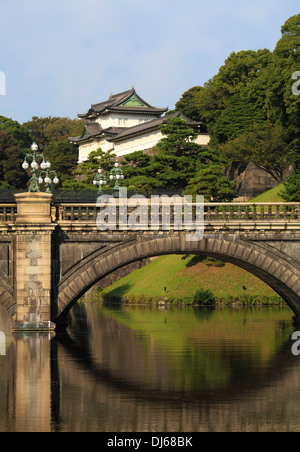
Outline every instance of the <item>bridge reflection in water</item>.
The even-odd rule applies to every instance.
[[[236,311],[231,309],[219,310],[187,309],[161,310],[157,308],[133,307],[111,308],[95,304],[74,306],[72,312],[73,322],[68,334],[56,337],[53,333],[11,333],[6,338],[6,355],[0,357],[0,431],[71,431],[144,432],[251,431],[298,431],[300,427],[300,387],[299,360],[291,354],[291,338],[293,331],[288,308],[243,309]]]
[[[6,353],[6,338],[5,333],[0,331],[0,355],[5,355]]]

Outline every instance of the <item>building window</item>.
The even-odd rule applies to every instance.
[[[118,122],[119,126],[123,126],[123,127],[125,126],[126,128],[128,120],[124,118],[119,118]]]

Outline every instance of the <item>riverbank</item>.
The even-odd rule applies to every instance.
[[[163,305],[174,304],[192,305],[197,304],[213,304],[268,305],[279,305],[285,302],[268,286],[253,275],[242,269],[231,264],[225,263],[207,258],[196,256],[183,256],[173,255],[159,257],[147,265],[125,277],[103,290],[100,286],[96,291],[95,301],[114,302],[136,304],[159,304]]]

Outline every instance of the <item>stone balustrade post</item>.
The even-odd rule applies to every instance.
[[[55,325],[51,320],[51,240],[52,234],[56,226],[52,221],[51,216],[51,208],[52,194],[44,193],[23,193],[15,195],[17,206],[17,215],[14,227],[16,235],[15,249],[14,254],[16,295],[17,302],[16,315],[16,322],[12,329],[16,330],[26,330],[47,331],[55,329]]]

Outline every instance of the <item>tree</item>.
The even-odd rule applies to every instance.
[[[64,181],[62,185],[64,189],[73,190],[95,190],[93,183],[94,176],[95,176],[100,165],[105,171],[107,176],[109,172],[113,167],[116,159],[116,155],[111,152],[113,151],[103,152],[100,148],[90,153],[87,160],[79,165],[72,173],[72,177]],[[108,177],[107,178],[107,182],[109,182]]]
[[[121,163],[124,176],[123,185],[127,186],[127,187],[130,192],[143,193],[147,196],[151,195],[153,189],[164,187],[163,184],[160,180],[159,175],[163,170],[163,165],[157,160],[155,156],[147,154],[141,151],[138,151],[131,154],[124,156],[120,163]]]
[[[241,162],[247,164],[252,163],[269,173],[276,181],[282,181],[284,171],[290,164],[294,163],[297,156],[297,151],[295,147],[295,143],[290,143],[289,137],[282,125],[268,122],[263,124],[255,124],[246,132],[235,139],[227,142],[219,148],[222,154],[233,162]]]
[[[204,88],[200,86],[196,86],[192,88],[191,88],[183,94],[180,100],[176,103],[175,107],[175,111],[181,111],[184,115],[193,120],[198,122],[202,122],[204,120],[203,119],[200,114],[198,107],[197,109],[196,100],[197,96]],[[172,112],[168,112],[168,114],[170,113]]]
[[[30,149],[30,147],[32,143],[32,138],[25,127],[17,122],[9,118],[3,117],[5,116],[0,116],[0,130],[8,132],[16,141],[18,141],[21,152],[23,150]]]
[[[136,152],[124,157],[123,163],[123,170],[125,177],[124,184],[131,190],[135,190],[139,192],[145,192],[148,196],[153,189],[163,188],[170,189],[183,189],[194,174],[198,165],[199,155],[202,151],[201,147],[193,141],[197,135],[195,131],[186,125],[186,121],[178,117],[170,117],[165,124],[161,125],[161,132],[164,136],[152,151],[152,155],[148,155],[142,152]],[[207,152],[203,151],[206,157]]]
[[[216,75],[209,80],[203,86],[196,86],[185,92],[176,105],[176,111],[180,109],[187,115],[204,122],[211,137],[211,145],[216,146],[238,137],[242,134],[254,123],[270,122],[274,124],[278,123],[282,125],[288,134],[290,143],[298,139],[297,146],[300,154],[300,96],[295,96],[292,92],[293,74],[300,70],[300,13],[286,20],[281,30],[282,34],[273,52],[267,49],[260,49],[256,51],[249,50],[231,53]]]
[[[289,176],[287,178],[283,184],[284,186],[284,190],[279,193],[282,198],[287,202],[299,202],[300,200],[300,171],[296,171],[298,172],[294,172]]]
[[[264,81],[264,71],[269,65],[272,58],[272,53],[267,49],[261,49],[257,51],[248,51],[232,52],[226,60],[224,65],[220,68],[218,73],[204,85],[203,89],[199,90],[195,93],[194,101],[198,111],[199,117],[205,123],[213,143],[218,143],[217,137],[214,136],[214,128],[217,121],[225,110],[227,109],[233,96],[237,99],[241,96],[253,105],[250,111],[254,111],[262,110],[263,115],[267,116],[265,101],[266,96],[264,84],[259,82],[260,80]],[[240,118],[232,116],[231,125]],[[249,118],[251,118],[251,112],[249,112]]]
[[[217,119],[211,129],[213,137],[213,141],[216,143],[226,143],[228,140],[236,138],[249,128],[254,123],[262,123],[267,120],[266,115],[263,109],[257,107],[256,103],[253,100],[245,88],[238,93],[233,95],[229,100],[227,108],[223,111]]]
[[[198,145],[193,142],[193,141],[198,135],[194,130],[186,125],[186,121],[178,117],[169,117],[165,125],[164,123],[160,128],[161,133],[165,136],[156,146],[155,150],[160,153],[166,153],[175,155],[178,157],[185,155],[190,155],[195,154]]]
[[[26,184],[28,180],[28,176],[27,175],[22,168],[22,164],[23,160],[20,150],[20,146],[17,140],[9,133],[5,131],[0,131],[0,188],[11,189],[22,189],[26,188]]]
[[[184,192],[184,195],[203,195],[206,202],[228,202],[232,201],[235,195],[234,188],[235,190],[235,182],[231,181],[224,175],[222,166],[218,164],[211,164],[204,168],[200,169],[197,173],[194,178],[191,179],[187,187]]]
[[[73,119],[62,117],[53,117],[51,116],[42,118],[34,116],[31,121],[29,121],[23,124],[36,142],[39,146],[40,150],[44,151],[49,144],[54,141],[56,142],[62,139],[66,139],[70,136],[75,136],[80,135],[83,131],[85,123],[84,121],[77,119]]]
[[[148,197],[154,189],[178,191],[186,188],[190,181],[200,169],[205,168],[213,163],[218,164],[221,168],[225,162],[217,151],[211,149],[203,148],[193,141],[197,135],[194,130],[188,127],[184,119],[169,117],[166,124],[161,127],[161,131],[164,136],[154,149],[150,156],[142,152],[138,152],[125,156],[122,162],[122,167],[125,177],[124,183],[131,191],[144,192]]]
[[[151,193],[152,195],[154,189],[158,189],[163,188],[163,185],[157,178],[153,177],[149,177],[142,175],[137,175],[127,180],[125,178],[124,183],[121,184],[127,186],[128,189],[130,193],[139,194],[143,194],[147,197],[151,196]]]
[[[75,171],[77,167],[78,157],[78,148],[67,139],[65,138],[58,141],[52,140],[50,144],[45,148],[44,153],[45,159],[51,161],[51,168],[57,172],[59,178],[61,183],[73,177],[73,171]]]
[[[156,175],[162,182],[164,187],[175,188],[185,188],[190,180],[195,174],[198,168],[202,165],[214,161],[216,156],[208,150],[203,148],[194,141],[197,136],[196,132],[186,125],[186,120],[176,117],[167,119],[167,123],[161,126],[161,132],[164,136],[154,149],[157,154],[155,157],[157,165],[160,165],[161,171]]]
[[[78,151],[75,145],[71,144],[68,139],[71,136],[79,135],[82,133],[84,126],[84,121],[62,117],[53,117],[51,116],[42,118],[34,116],[31,121],[24,123],[23,126],[25,128],[32,138],[38,145],[39,149],[50,162],[52,166],[51,168],[57,172],[61,183],[62,183],[73,177],[72,172],[77,167]]]
[[[282,27],[282,37],[278,42],[274,51],[273,63],[269,75],[269,79],[266,91],[268,106],[272,113],[271,119],[274,121],[279,119],[281,123],[291,135],[292,139],[298,139],[298,149],[300,152],[300,142],[299,144],[300,128],[299,118],[300,116],[300,96],[295,96],[292,91],[292,85],[294,82],[292,79],[294,72],[299,71],[300,65],[300,13],[288,19]]]
[[[299,63],[300,55],[300,13],[289,18],[281,28],[282,37],[278,42],[275,49],[275,53],[280,57],[285,58],[292,58]]]

